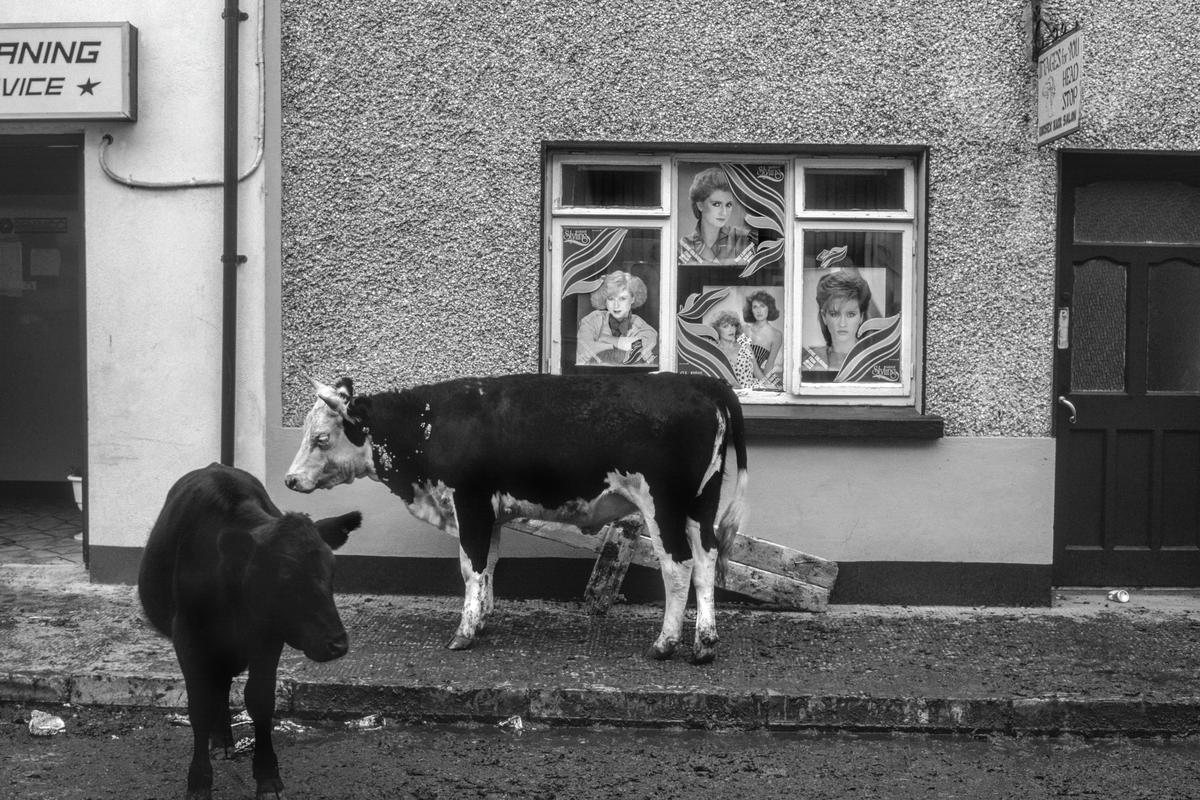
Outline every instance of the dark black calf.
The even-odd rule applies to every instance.
[[[194,736],[192,759],[188,774],[188,798],[211,798],[212,778],[208,745],[232,746],[228,697],[233,678],[249,668],[244,701],[255,726],[253,769],[259,798],[283,791],[271,734],[278,660],[285,642],[319,663],[338,658],[348,651],[348,639],[332,597],[333,553],[362,522],[358,511],[314,522],[303,514],[280,512],[259,480],[240,469],[215,464],[183,475],[170,490],[145,547],[138,580],[139,595],[146,615],[155,628],[171,638],[187,687],[188,713]]]

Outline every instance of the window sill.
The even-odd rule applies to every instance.
[[[944,437],[944,420],[938,416],[921,414],[911,407],[847,406],[800,406],[780,407],[744,407],[747,437],[760,438],[878,438],[935,439]]]

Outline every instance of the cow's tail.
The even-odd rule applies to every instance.
[[[736,536],[744,526],[748,511],[746,496],[749,478],[748,474],[744,416],[740,402],[730,387],[721,381],[725,417],[727,421],[726,432],[726,445],[731,441],[734,446],[737,472],[734,492],[727,505],[717,526],[718,558],[716,571],[718,583],[723,583],[727,564]]]

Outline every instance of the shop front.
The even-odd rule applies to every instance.
[[[1060,4],[1051,15],[1040,3],[698,4],[648,11],[617,4],[327,4],[271,0],[240,20],[238,259],[222,245],[221,157],[225,141],[222,7],[127,20],[139,33],[136,118],[0,120],[0,158],[28,145],[57,152],[62,164],[0,185],[0,221],[67,219],[65,230],[0,231],[0,254],[22,247],[1,302],[53,300],[60,322],[29,305],[0,324],[50,327],[77,351],[69,371],[46,369],[34,338],[4,356],[13,373],[38,372],[38,390],[76,399],[36,410],[19,452],[61,440],[35,457],[5,458],[5,480],[64,481],[75,460],[86,473],[89,568],[95,581],[129,582],[166,489],[183,472],[220,459],[232,423],[233,462],[261,477],[279,506],[324,516],[360,507],[365,525],[339,553],[339,589],[457,593],[461,587],[456,540],[411,517],[401,501],[371,481],[304,496],[282,485],[314,396],[308,375],[327,383],[348,374],[361,393],[469,375],[675,371],[709,374],[732,385],[743,406],[750,439],[750,534],[839,563],[833,602],[1045,605],[1056,585],[1186,586],[1200,582],[1200,458],[1196,233],[1200,114],[1189,89],[1200,76],[1197,45],[1178,34],[1200,19],[1164,18],[1109,0]],[[594,554],[509,531],[496,587],[509,596],[579,596]],[[73,4],[18,0],[14,22],[79,24]],[[222,275],[237,262],[236,349],[228,347]],[[626,588],[652,597],[658,577],[634,572]],[[231,417],[223,390],[231,358],[236,389]],[[8,405],[30,400],[17,381],[6,380]]]

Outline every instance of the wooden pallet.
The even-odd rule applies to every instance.
[[[764,540],[738,534],[735,538],[721,588],[782,609],[818,612],[825,610],[838,572],[837,563]],[[657,559],[638,513],[611,523],[596,535],[583,534],[578,528],[560,523],[522,519],[505,522],[505,528],[598,553],[584,597],[592,613],[604,614],[615,600],[630,563],[658,570]]]

